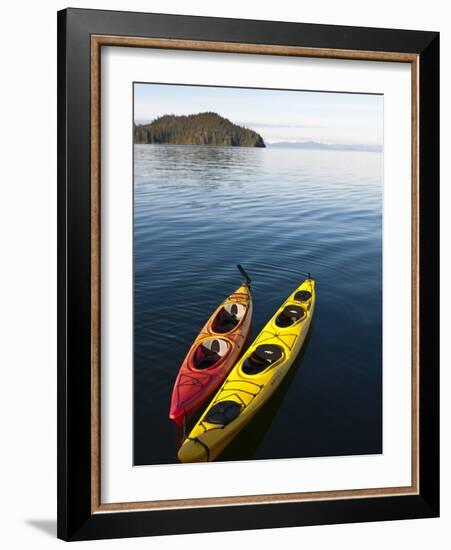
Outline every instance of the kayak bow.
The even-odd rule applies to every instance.
[[[316,299],[314,280],[309,277],[291,294],[265,326],[253,343],[235,366],[199,420],[183,443],[178,453],[178,457],[181,462],[202,462],[214,460],[269,399],[287,373],[303,345],[311,323]]]

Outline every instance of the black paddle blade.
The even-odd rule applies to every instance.
[[[250,277],[249,276],[242,266],[239,264],[237,264],[237,267],[243,277],[244,278],[247,285],[250,285],[251,281]]]

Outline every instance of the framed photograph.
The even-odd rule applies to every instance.
[[[58,537],[77,540],[432,517],[439,515],[439,270],[439,34],[433,32],[71,9],[58,12],[59,359],[58,378]]]

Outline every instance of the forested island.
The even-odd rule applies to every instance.
[[[190,145],[234,146],[249,147],[265,147],[264,140],[257,132],[232,123],[231,121],[213,112],[207,112],[185,116],[167,115],[159,117],[148,124],[140,125],[134,125],[134,144],[167,144]]]

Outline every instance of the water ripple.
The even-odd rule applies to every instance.
[[[183,146],[135,145],[134,232],[134,343],[135,463],[140,464],[175,462],[174,430],[167,416],[173,381],[189,346],[214,309],[241,281],[234,264],[243,263],[253,279],[254,308],[253,331],[256,335],[283,300],[310,270],[317,281],[318,302],[308,347],[281,392],[254,423],[226,459],[332,455],[380,452],[381,440],[381,347],[382,259],[381,255],[382,207],[382,155],[375,153]],[[148,435],[152,432],[158,433],[158,444]]]

